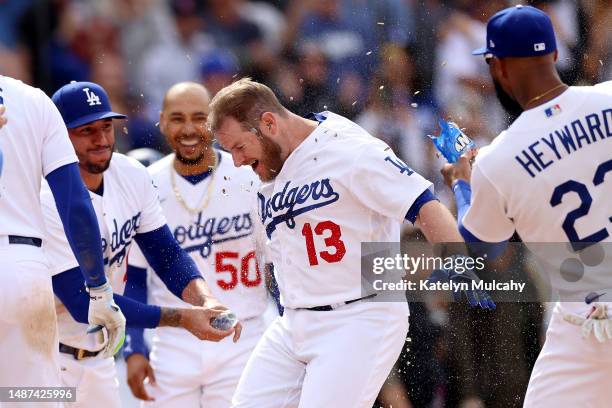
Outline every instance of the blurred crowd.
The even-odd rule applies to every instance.
[[[497,103],[485,64],[469,52],[484,43],[487,19],[496,11],[512,3],[506,0],[93,0],[0,0],[0,72],[41,88],[50,94],[71,80],[91,80],[106,87],[115,110],[129,114],[129,119],[122,128],[118,148],[123,151],[141,147],[165,148],[156,125],[163,93],[175,82],[189,80],[203,82],[213,94],[236,78],[248,75],[273,87],[287,107],[301,114],[329,109],[352,119],[392,146],[404,160],[427,177],[437,179],[439,166],[426,135],[438,134],[437,118],[442,117],[454,120],[481,144],[487,144],[509,121]],[[558,68],[566,82],[591,84],[609,78],[612,71],[609,23],[612,19],[612,8],[607,0],[535,0],[530,3],[547,11],[555,24],[559,51]]]
[[[516,1],[503,0],[27,0],[0,0],[0,73],[42,88],[49,95],[71,80],[97,82],[108,91],[114,111],[129,114],[129,119],[116,128],[119,152],[144,147],[167,151],[157,125],[163,95],[173,83],[190,80],[203,83],[212,94],[239,77],[249,76],[274,88],[284,105],[298,114],[328,110],[347,116],[384,141],[413,168],[442,186],[439,170],[443,161],[437,157],[427,136],[439,134],[438,118],[455,120],[479,145],[487,145],[512,119],[498,105],[486,64],[470,52],[484,44],[488,17]],[[542,311],[538,304],[502,304],[495,317],[457,305],[446,306],[419,304],[413,305],[411,337],[394,373],[380,395],[381,407],[520,406],[533,360],[539,351]],[[596,83],[612,78],[612,7],[609,0],[535,0],[526,2],[547,11],[555,27],[559,52],[558,69],[565,82],[575,85]],[[521,256],[516,254],[505,267],[521,272]]]

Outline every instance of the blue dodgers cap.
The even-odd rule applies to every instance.
[[[97,120],[111,118],[126,118],[127,116],[112,111],[107,93],[100,85],[90,82],[72,82],[64,86],[54,93],[52,99],[61,114],[67,128],[75,128]]]
[[[528,57],[546,55],[556,50],[556,44],[554,30],[550,19],[547,14],[540,10],[531,6],[516,5],[500,11],[490,18],[487,25],[487,41],[486,46],[473,51],[472,55],[480,55],[489,53],[498,58],[509,57]]]

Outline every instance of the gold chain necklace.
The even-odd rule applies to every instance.
[[[531,106],[530,105],[531,103],[539,100],[545,96],[546,95],[564,86],[566,86],[566,84],[562,83],[558,85],[539,95],[529,100],[525,105],[525,107]]]
[[[214,185],[214,175],[218,165],[218,160],[216,152],[214,155],[214,164],[210,170],[211,172],[210,176],[211,178],[208,185],[208,188],[203,198],[203,202],[199,207],[193,208],[189,207],[177,188],[176,181],[176,169],[172,165],[171,172],[171,183],[173,191],[177,200],[182,207],[189,212],[193,214],[197,214],[205,208],[206,208],[209,202],[211,193],[213,189]]]

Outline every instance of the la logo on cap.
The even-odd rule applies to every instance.
[[[90,105],[89,106],[101,105],[100,99],[92,90],[91,92],[89,88],[83,88],[83,90],[86,94],[87,98],[86,102]]]

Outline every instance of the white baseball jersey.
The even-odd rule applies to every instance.
[[[78,161],[68,136],[67,131],[61,116],[52,101],[40,90],[8,77],[0,76],[0,91],[6,107],[5,116],[9,121],[0,131],[0,148],[3,152],[4,162],[0,185],[0,236],[13,235],[42,238],[44,234],[43,216],[40,207],[40,195],[41,179],[60,167]]]
[[[122,293],[125,286],[124,279],[127,266],[127,258],[135,234],[151,232],[165,225],[166,221],[159,204],[157,191],[146,169],[138,161],[114,152],[109,168],[103,174],[103,196],[90,192],[90,196],[100,227],[105,270],[115,293]],[[51,274],[55,275],[78,266],[67,240],[56,207],[55,202],[48,186],[45,182],[40,194],[47,232],[43,245],[51,266]],[[94,351],[100,348],[94,337],[85,335],[87,325],[76,322],[56,297],[56,307],[60,342],[71,346]]]
[[[258,221],[255,211],[256,197],[259,181],[254,172],[246,167],[236,168],[229,154],[218,151],[219,165],[212,175],[194,185],[178,174],[173,167],[174,155],[170,155],[150,166],[149,171],[158,189],[162,208],[175,238],[181,247],[192,257],[216,298],[238,315],[241,320],[261,315],[267,306],[267,297],[263,265],[258,265],[256,253],[256,235],[263,236],[260,228],[256,234]],[[184,307],[185,303],[174,296],[154,273],[150,273],[149,290],[149,304]],[[134,251],[129,260],[130,265],[148,267],[139,251]]]
[[[9,121],[0,130],[0,149],[3,154],[3,167],[0,179],[0,308],[4,316],[0,319],[0,360],[2,364],[0,371],[0,383],[4,386],[21,386],[25,384],[41,386],[60,386],[57,340],[57,329],[53,301],[53,292],[47,269],[47,263],[44,253],[40,248],[30,245],[14,245],[9,243],[9,235],[44,238],[43,214],[40,208],[40,189],[42,177],[63,166],[78,161],[61,117],[52,101],[41,91],[16,80],[0,75],[0,96],[6,108],[4,115]]]
[[[572,87],[553,100],[522,113],[510,127],[499,135],[490,145],[480,149],[473,168],[471,182],[473,194],[472,203],[463,220],[465,227],[482,241],[500,242],[511,237],[515,229],[525,242],[576,242],[582,240],[588,242],[610,241],[612,230],[610,223],[612,195],[612,174],[606,175],[612,168],[612,81],[592,87]]]
[[[556,290],[574,295],[571,302],[557,303],[547,330],[546,341],[533,369],[525,399],[524,407],[592,406],[606,406],[610,398],[610,389],[599,385],[611,377],[610,342],[600,343],[591,335],[582,337],[580,326],[565,321],[564,317],[574,315],[587,316],[592,306],[580,300],[589,292],[608,293],[611,259],[608,253],[600,265],[589,264],[584,275],[577,282],[564,280],[559,267],[566,259],[579,260],[583,256],[571,249],[567,242],[572,242],[575,250],[578,243],[611,242],[612,190],[612,171],[612,81],[590,87],[571,87],[556,98],[521,114],[518,119],[489,146],[480,149],[472,173],[472,203],[463,220],[465,227],[482,241],[499,242],[509,238],[515,230],[539,258]],[[565,243],[561,245],[542,245],[537,243]]]
[[[612,262],[610,254],[600,265],[590,265],[587,273],[576,282],[560,272],[565,260],[578,259],[577,248],[582,243],[612,242],[611,210],[612,192],[612,161],[612,81],[589,87],[571,87],[559,96],[546,103],[522,113],[514,123],[488,146],[480,150],[473,168],[471,182],[473,192],[472,203],[463,220],[465,227],[482,241],[499,242],[507,239],[516,231],[537,257],[542,271],[562,297],[577,302],[561,304],[564,309],[579,312],[587,311],[591,307],[582,301],[588,292],[610,288],[609,268]],[[573,245],[543,245],[539,243],[568,243]]]
[[[385,143],[373,137],[352,121],[330,112],[323,112],[327,117],[288,157],[274,181],[262,185],[258,197],[258,210],[267,235],[268,258],[273,262],[281,294],[281,303],[287,308],[304,308],[343,302],[361,297],[361,242],[400,242],[400,225],[413,203],[431,184],[401,161]]]

